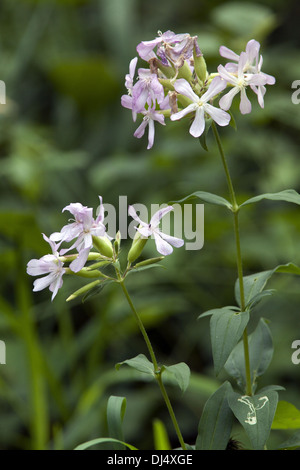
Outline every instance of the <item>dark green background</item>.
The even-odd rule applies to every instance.
[[[71,449],[89,439],[107,436],[106,403],[111,394],[127,397],[127,409],[124,422],[126,440],[142,449],[153,448],[152,422],[154,418],[163,419],[174,447],[178,445],[167,412],[155,385],[144,380],[128,368],[114,369],[114,364],[147,351],[120,290],[114,284],[82,305],[80,300],[67,304],[64,300],[83,283],[77,278],[66,278],[53,304],[48,290],[32,294],[33,279],[26,275],[26,262],[46,254],[48,249],[40,233],[48,235],[66,223],[68,215],[60,212],[71,201],[97,208],[99,194],[108,203],[118,206],[119,195],[126,195],[129,203],[141,202],[146,205],[180,199],[196,190],[209,191],[227,197],[227,187],[216,147],[210,135],[208,154],[188,133],[189,120],[156,127],[155,145],[151,151],[146,151],[147,139],[135,140],[133,133],[139,123],[132,123],[131,113],[120,106],[120,96],[125,93],[124,78],[138,42],[155,38],[158,30],[197,35],[210,72],[224,61],[217,52],[222,44],[240,52],[251,37],[260,40],[264,60],[264,71],[276,77],[276,85],[267,89],[264,111],[260,109],[252,93],[253,112],[245,117],[239,114],[236,100],[233,107],[238,129],[226,128],[221,133],[239,201],[256,194],[292,188],[300,190],[299,136],[300,124],[300,107],[291,103],[292,82],[300,78],[299,2],[288,0],[234,3],[225,1],[175,0],[70,0],[58,1],[2,0],[0,8],[0,77],[7,85],[7,105],[0,105],[0,238],[1,257],[0,338],[6,342],[7,364],[0,366],[0,449]],[[233,286],[236,276],[232,219],[225,209],[205,204],[205,244],[200,252],[177,250],[164,261],[167,270],[149,270],[128,280],[128,287],[148,330],[158,357],[164,363],[187,362],[192,370],[191,384],[184,396],[174,385],[168,389],[185,439],[191,445],[195,442],[198,423],[205,400],[227,376],[214,377],[212,363],[208,319],[196,320],[206,309],[234,304]],[[300,264],[300,219],[298,206],[267,201],[245,208],[241,217],[241,238],[246,273],[252,273],[292,261]],[[260,304],[250,323],[250,331],[262,315],[269,320],[275,347],[273,363],[258,385],[279,384],[287,388],[279,396],[300,408],[299,387],[300,365],[291,364],[292,341],[300,339],[299,278],[279,274],[267,285],[277,289],[276,295]],[[273,431],[270,448],[286,438],[287,434]],[[156,256],[154,241],[147,244],[145,255]],[[233,435],[248,444],[239,426]]]

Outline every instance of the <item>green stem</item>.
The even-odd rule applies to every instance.
[[[120,280],[119,283],[121,287],[129,305],[134,315],[147,346],[153,365],[154,369],[154,373],[157,380],[163,397],[167,407],[179,441],[183,450],[187,450],[180,430],[169,398],[163,383],[162,380],[160,369],[159,369],[155,354],[149,338],[142,321],[134,306],[130,296],[124,283],[125,282]]]
[[[238,206],[232,181],[226,159],[221,140],[216,126],[214,122],[212,122],[212,127],[219,151],[224,169],[230,195],[232,206],[232,210],[234,218],[234,227],[236,247],[237,268],[238,274],[240,293],[240,297],[241,311],[245,311],[245,295],[244,291],[243,268],[241,250],[240,242],[239,225],[238,214],[239,206]],[[251,372],[250,365],[249,349],[247,329],[245,329],[243,335],[244,357],[245,363],[246,385],[246,394],[251,397],[252,394]]]

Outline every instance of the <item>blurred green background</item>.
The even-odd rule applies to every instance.
[[[165,422],[173,446],[178,444],[157,386],[125,367],[116,372],[114,364],[147,351],[128,307],[116,285],[109,286],[101,294],[84,303],[80,300],[66,303],[65,299],[82,284],[80,279],[68,278],[52,304],[48,290],[32,294],[33,279],[26,275],[26,263],[49,252],[41,234],[58,231],[68,218],[60,210],[72,201],[96,208],[99,195],[118,209],[119,195],[126,195],[130,204],[140,202],[146,205],[180,199],[197,190],[209,191],[227,197],[227,188],[216,146],[210,136],[208,143],[210,151],[206,153],[188,133],[188,120],[157,127],[155,145],[151,151],[146,151],[147,137],[137,141],[132,135],[138,124],[132,122],[130,112],[120,106],[120,96],[125,93],[124,78],[138,42],[155,38],[158,30],[197,35],[210,72],[223,61],[217,52],[222,44],[240,52],[251,37],[261,41],[264,60],[264,71],[277,77],[276,85],[267,89],[264,111],[260,109],[252,96],[253,113],[240,117],[236,101],[233,109],[239,130],[220,129],[239,200],[261,193],[293,188],[300,191],[299,135],[300,125],[300,107],[291,102],[291,83],[300,78],[299,2],[290,0],[269,0],[252,3],[209,0],[154,0],[150,2],[139,0],[0,0],[0,79],[6,82],[7,103],[0,106],[0,235],[1,257],[0,337],[6,344],[6,364],[0,366],[0,449],[71,449],[89,439],[107,436],[106,407],[108,397],[113,394],[127,397],[127,409],[124,422],[126,440],[139,448],[153,448],[152,420],[159,418]],[[191,384],[184,396],[172,383],[168,389],[186,442],[194,444],[199,420],[205,400],[227,376],[214,377],[209,336],[209,319],[197,320],[198,315],[207,309],[234,304],[233,286],[236,277],[232,220],[224,209],[205,204],[205,245],[197,252],[180,249],[164,261],[167,270],[150,270],[128,279],[128,288],[147,328],[158,357],[164,363],[186,362],[192,370]],[[242,247],[246,273],[252,273],[292,261],[300,264],[300,219],[298,206],[267,201],[246,208],[241,215]],[[262,315],[270,321],[275,350],[272,364],[258,385],[279,384],[287,388],[279,396],[300,408],[299,381],[300,366],[291,363],[292,341],[300,338],[299,278],[279,274],[267,285],[278,290],[275,295],[261,304],[251,320],[250,331]],[[270,448],[286,438],[286,434],[274,430],[270,442]],[[146,246],[145,256],[157,256],[152,242]],[[236,426],[233,436],[247,442],[240,428]]]

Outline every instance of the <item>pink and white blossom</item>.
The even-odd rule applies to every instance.
[[[177,248],[183,246],[184,242],[182,239],[165,234],[159,230],[159,225],[162,217],[174,209],[171,205],[156,212],[152,217],[149,224],[141,220],[137,214],[133,206],[129,206],[128,212],[131,217],[139,223],[139,225],[136,229],[144,238],[148,238],[153,236],[155,241],[156,247],[158,252],[164,256],[171,254],[173,250],[172,246],[177,247]]]
[[[78,253],[78,257],[70,264],[70,269],[75,272],[80,271],[86,263],[89,252],[93,245],[93,236],[102,237],[106,235],[106,229],[103,223],[104,215],[104,210],[101,196],[99,196],[100,202],[100,210],[96,219],[93,218],[93,209],[82,205],[81,203],[72,203],[64,208],[63,211],[67,210],[75,217],[74,221],[62,228],[60,232],[53,233],[50,237],[51,241],[70,242],[76,238],[76,240],[72,246],[60,251],[61,255],[73,249],[77,249]]]
[[[232,87],[230,91],[221,98],[219,104],[222,109],[227,110],[231,107],[232,101],[235,96],[240,93],[240,110],[242,114],[246,114],[250,113],[252,108],[251,103],[246,93],[246,89],[249,85],[256,86],[261,86],[266,84],[266,79],[263,74],[255,73],[256,74],[248,73],[244,73],[244,68],[248,58],[246,53],[242,52],[239,59],[237,73],[231,73],[223,66],[219,64],[218,71],[220,76],[225,82],[229,83]]]
[[[205,129],[205,114],[209,115],[218,125],[225,126],[229,124],[231,118],[229,114],[223,110],[209,104],[209,101],[226,88],[226,82],[219,80],[217,76],[211,83],[207,91],[200,97],[193,91],[189,83],[184,79],[175,80],[174,88],[178,93],[187,97],[192,101],[187,107],[176,113],[172,114],[170,118],[172,121],[180,119],[190,113],[195,113],[195,117],[189,131],[193,137],[200,137]]]
[[[56,295],[58,291],[62,286],[63,282],[62,277],[65,272],[62,261],[59,258],[58,245],[44,234],[42,234],[45,241],[49,243],[53,254],[48,254],[44,256],[39,259],[33,259],[28,262],[27,267],[27,273],[32,276],[37,276],[46,274],[46,276],[41,278],[36,279],[33,284],[34,286],[33,291],[38,291],[42,290],[47,287],[52,292],[52,296],[51,300],[53,300]]]
[[[233,61],[226,64],[224,69],[220,64],[218,70],[221,77],[234,85],[243,84],[240,90],[236,87],[228,94],[226,98],[220,101],[220,106],[227,110],[228,103],[231,107],[232,98],[241,90],[241,104],[240,108],[242,113],[247,115],[251,110],[251,104],[246,95],[245,91],[245,87],[249,85],[252,90],[257,94],[259,106],[264,107],[264,97],[266,90],[265,85],[273,85],[276,81],[274,77],[265,73],[261,70],[263,62],[263,58],[261,54],[259,56],[260,44],[257,40],[251,39],[246,46],[245,52],[243,52],[239,55],[230,49],[224,46],[221,46],[219,51],[221,56]],[[236,79],[233,84],[232,77],[230,81],[228,74],[234,74]]]

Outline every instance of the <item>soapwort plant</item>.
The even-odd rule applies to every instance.
[[[256,99],[260,107],[264,109],[264,98],[268,86],[275,84],[275,78],[262,71],[263,62],[259,42],[254,39],[250,40],[239,54],[222,45],[219,50],[221,59],[227,63],[219,65],[215,71],[209,72],[196,36],[168,31],[164,33],[159,32],[155,39],[141,42],[137,47],[137,56],[130,61],[128,73],[125,78],[126,93],[121,98],[121,105],[130,110],[134,122],[142,118],[134,133],[135,138],[142,138],[148,132],[148,150],[154,146],[155,126],[189,119],[189,135],[198,139],[203,148],[208,151],[207,136],[210,132],[215,139],[228,188],[228,198],[198,189],[176,203],[182,203],[194,199],[223,208],[232,217],[236,257],[237,279],[233,289],[237,304],[213,309],[200,314],[199,319],[209,316],[213,362],[216,376],[225,369],[232,381],[226,380],[207,401],[200,418],[196,442],[186,444],[163,381],[166,375],[170,373],[183,391],[189,386],[190,370],[186,363],[160,366],[147,333],[128,291],[125,282],[128,275],[154,266],[172,253],[174,247],[179,248],[184,244],[183,240],[163,233],[158,227],[162,218],[173,209],[170,205],[158,211],[149,222],[141,220],[133,207],[129,206],[128,213],[137,223],[135,236],[128,252],[125,266],[120,262],[121,240],[119,232],[113,241],[106,232],[102,200],[97,217],[93,219],[92,210],[77,203],[65,207],[75,219],[56,233],[44,238],[50,245],[53,254],[29,262],[27,270],[30,275],[47,275],[34,281],[34,291],[49,287],[53,300],[67,275],[81,276],[91,280],[66,300],[98,293],[106,284],[114,282],[119,285],[140,329],[147,347],[149,358],[142,354],[117,364],[117,368],[126,365],[151,376],[157,381],[175,429],[181,449],[209,450],[228,449],[234,420],[241,424],[254,450],[266,449],[271,428],[278,419],[285,419],[285,428],[293,427],[288,415],[291,404],[278,401],[278,392],[283,388],[275,384],[259,389],[259,378],[266,372],[273,355],[272,335],[266,319],[260,318],[253,332],[248,332],[248,324],[253,311],[264,297],[271,295],[273,291],[266,289],[267,283],[275,273],[300,274],[300,268],[291,262],[262,272],[246,275],[241,249],[239,215],[249,205],[265,200],[288,202],[300,205],[300,195],[293,189],[257,195],[239,204],[218,127],[237,126],[230,110],[233,100],[238,100],[240,113],[245,116],[252,111],[251,99]],[[112,396],[109,400],[107,410],[108,422],[118,423],[119,434],[81,444],[77,449],[84,449],[96,444],[109,441],[122,448],[136,449],[124,441],[121,428],[124,415],[125,398]],[[150,236],[154,238],[159,257],[138,261]],[[299,433],[278,447],[284,449],[300,446]],[[142,61],[142,66],[137,69],[138,61]],[[71,247],[62,247],[72,241]]]

